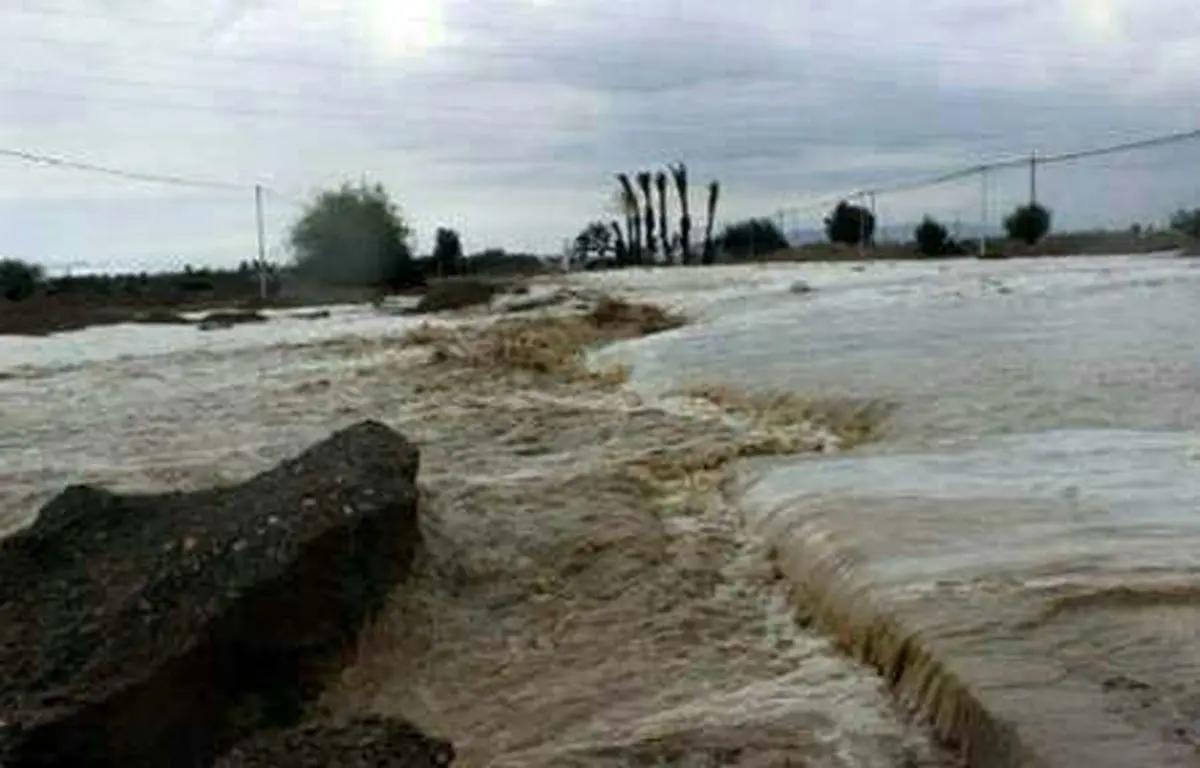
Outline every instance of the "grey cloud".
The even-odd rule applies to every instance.
[[[1200,63],[1185,56],[1194,37],[1178,21],[1191,12],[1187,0],[1112,0],[1120,35],[1078,23],[1078,1],[797,2],[778,0],[688,4],[686,19],[677,0],[561,0],[536,5],[528,0],[443,0],[452,43],[423,56],[382,57],[379,41],[367,43],[375,0],[333,14],[328,4],[235,0],[204,11],[178,0],[147,6],[76,1],[82,17],[117,16],[113,21],[64,27],[61,20],[0,12],[13,37],[45,35],[90,41],[69,47],[20,42],[21,73],[0,71],[0,90],[9,105],[0,142],[145,170],[264,181],[294,196],[363,172],[391,187],[422,233],[446,221],[462,222],[469,243],[552,249],[588,218],[604,213],[614,173],[685,159],[699,185],[711,177],[724,181],[728,216],[767,212],[802,199],[898,178],[919,177],[1013,152],[1054,151],[1101,144],[1192,126]],[[188,216],[159,216],[172,224],[138,243],[135,227],[122,224],[137,206],[97,209],[114,222],[107,230],[62,214],[79,233],[50,232],[53,212],[37,216],[46,252],[98,246],[113,258],[169,241],[173,227],[190,254],[210,246],[226,263],[242,251],[226,230],[246,214],[236,202],[187,205]],[[1130,168],[1137,201],[1095,192],[1083,172],[1048,177],[1047,187],[1076,220],[1102,219],[1179,199],[1184,169],[1162,168],[1152,186]],[[111,194],[182,210],[166,190],[58,175],[5,163],[0,175],[9,191],[35,186],[39,204]],[[931,190],[886,201],[894,209],[975,204],[968,190]],[[14,208],[0,206],[0,233],[19,218]],[[22,248],[37,251],[38,232],[22,232]],[[152,28],[146,18],[189,22]]]

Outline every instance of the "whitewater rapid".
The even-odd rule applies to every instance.
[[[1200,739],[1200,516],[1200,347],[1194,331],[1194,309],[1200,301],[1200,263],[1169,256],[870,266],[857,274],[821,266],[802,271],[812,292],[789,293],[787,269],[765,268],[761,296],[724,298],[709,308],[709,320],[668,341],[650,338],[599,357],[632,363],[637,389],[662,392],[689,380],[722,381],[743,386],[890,397],[901,403],[882,441],[851,457],[757,461],[757,481],[742,500],[750,526],[775,544],[775,559],[798,589],[807,613],[853,654],[881,668],[903,698],[949,738],[963,740],[974,765],[1196,765]]]

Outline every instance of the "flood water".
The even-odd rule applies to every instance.
[[[823,605],[826,628],[852,644],[889,630],[937,657],[948,668],[908,682],[932,717],[963,704],[963,698],[983,704],[1053,765],[1200,765],[1200,482],[1200,344],[1193,319],[1200,300],[1200,264],[1168,256],[922,265],[878,265],[853,274],[833,266],[803,270],[812,293],[789,293],[790,271],[766,269],[761,296],[723,298],[709,308],[710,322],[688,329],[679,340],[644,339],[635,350],[614,350],[634,362],[635,384],[654,391],[692,379],[812,392],[841,391],[895,398],[900,404],[885,440],[857,456],[761,464],[761,477],[744,500],[753,525],[777,542],[782,567]],[[860,654],[886,667],[897,648],[859,646]],[[1006,750],[994,743],[979,746],[995,756]],[[953,691],[948,679],[964,682],[968,691]]]
[[[576,281],[684,309],[697,321],[679,331],[601,349],[596,361],[632,364],[631,388],[646,401],[694,383],[892,399],[898,406],[882,441],[847,456],[761,461],[746,468],[751,485],[718,527],[744,523],[744,536],[764,535],[792,588],[812,603],[821,633],[789,629],[788,653],[730,637],[738,626],[774,638],[791,610],[754,585],[680,603],[680,624],[651,625],[580,598],[570,612],[579,627],[572,656],[532,655],[517,665],[508,639],[472,637],[484,607],[519,605],[489,593],[403,606],[437,624],[453,653],[403,646],[426,667],[396,666],[379,674],[464,689],[412,698],[394,688],[346,694],[345,702],[421,715],[475,746],[474,764],[568,764],[563,755],[585,755],[576,764],[605,764],[598,732],[621,733],[622,744],[718,730],[720,744],[760,743],[743,764],[775,765],[782,734],[809,729],[809,765],[896,765],[897,744],[921,754],[865,669],[846,665],[816,637],[837,637],[857,656],[887,668],[900,642],[855,643],[886,625],[938,659],[917,672],[897,669],[898,693],[951,737],[969,738],[979,765],[1022,765],[1014,739],[1051,765],[1193,765],[1200,714],[1200,348],[1193,329],[1200,300],[1200,263],[1166,256],[978,262],[795,265],[586,274]],[[527,514],[538,503],[580,504],[554,495],[571,478],[499,447],[496,436],[533,428],[534,401],[509,402],[507,422],[484,429],[482,404],[406,398],[403,355],[386,344],[410,322],[347,306],[326,320],[281,320],[204,335],[191,328],[105,327],[41,340],[0,338],[0,496],[9,526],[23,521],[65,482],[88,480],[132,488],[183,487],[245,477],[357,417],[379,416],[428,444],[433,485],[451,499],[463,483],[506,483]],[[560,473],[657,429],[673,435],[682,427],[623,416],[629,437],[579,431],[576,403],[559,402],[560,415],[543,417]],[[692,672],[666,679],[671,664],[657,660],[637,673],[672,694],[651,694],[584,645],[619,615],[631,622],[612,641],[659,649]],[[463,680],[479,673],[487,658],[518,671],[490,682],[503,707],[475,703]],[[650,574],[626,563],[626,573],[670,591],[697,578],[695,569]],[[546,733],[528,723],[504,731],[507,746],[487,751],[499,733],[486,725],[517,711],[546,720]],[[694,520],[674,533],[706,553],[715,533]],[[707,616],[727,647],[706,657],[698,615]],[[483,537],[459,506],[449,536]],[[989,730],[967,713],[976,704],[995,716]],[[601,718],[593,709],[606,695],[620,702]],[[594,671],[560,669],[565,657]],[[530,526],[514,515],[510,534]],[[588,401],[587,409],[629,408]]]
[[[343,307],[324,320],[277,317],[267,323],[205,333],[192,328],[132,326],[98,328],[42,339],[0,339],[0,528],[14,529],[67,483],[89,482],[121,490],[187,489],[238,482],[362,418],[378,419],[411,438],[421,449],[423,554],[373,624],[364,630],[354,663],[332,682],[319,707],[335,717],[365,712],[400,716],[452,742],[463,766],[813,766],[817,768],[946,768],[953,760],[893,704],[877,675],[838,652],[825,636],[795,623],[787,588],[727,495],[702,488],[649,493],[630,466],[667,451],[685,454],[739,440],[738,430],[711,414],[585,383],[553,380],[536,386],[507,382],[479,370],[431,369],[428,351],[401,341],[420,320],[379,314],[367,307]],[[701,310],[710,292],[672,289],[677,298]],[[435,321],[469,325],[487,317]]]

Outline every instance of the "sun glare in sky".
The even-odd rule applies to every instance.
[[[381,55],[392,57],[409,57],[422,55],[446,43],[449,37],[441,0],[406,0],[400,3],[393,0],[375,0],[372,5],[370,36]]]

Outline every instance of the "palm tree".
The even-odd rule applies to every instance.
[[[670,172],[673,177],[681,210],[679,227],[681,248],[681,262],[686,265],[691,263],[691,247],[690,243],[691,223],[689,212],[687,167],[683,162],[679,162],[675,165],[670,167]]]
[[[625,173],[618,173],[616,177],[620,185],[620,198],[622,210],[625,216],[628,235],[629,259],[630,263],[637,264],[641,262],[641,222],[637,197],[629,175]]]
[[[654,236],[655,222],[651,189],[652,174],[648,171],[639,171],[636,175],[637,184],[642,193],[644,204],[644,242],[646,254],[646,262],[652,264],[656,261],[657,242]]]
[[[659,207],[659,234],[661,241],[663,258],[665,263],[669,264],[673,263],[673,257],[670,242],[667,221],[667,177],[664,171],[660,170],[655,173],[654,179],[658,197]]]
[[[712,264],[715,259],[712,237],[716,209],[720,193],[720,185],[718,181],[714,180],[709,182],[708,187],[707,218],[705,230],[703,260],[703,264]]]

